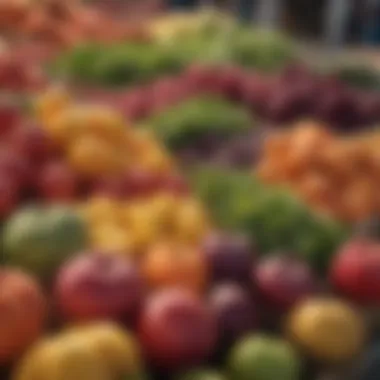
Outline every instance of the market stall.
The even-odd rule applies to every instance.
[[[23,8],[23,20],[39,19],[33,26],[0,20],[7,33],[0,59],[0,206],[1,228],[0,281],[0,379],[13,380],[318,380],[332,377],[341,380],[371,380],[379,378],[378,307],[380,300],[380,200],[377,186],[380,182],[379,130],[380,114],[380,80],[375,65],[347,64],[343,54],[326,65],[318,48],[304,47],[285,34],[241,25],[228,15],[212,11],[161,15],[142,25],[123,24],[88,5],[61,4],[59,11],[41,3],[38,8]]]

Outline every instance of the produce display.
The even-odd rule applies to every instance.
[[[229,17],[215,12],[165,15],[137,29],[80,3],[50,1],[37,4],[0,4],[0,24],[8,46],[0,56],[0,131],[0,379],[8,380],[373,380],[379,378],[380,226],[377,186],[380,172],[376,124],[380,121],[380,96],[362,72],[328,72],[305,66],[297,56],[294,44],[281,34],[241,27]]]

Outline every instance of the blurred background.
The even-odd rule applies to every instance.
[[[233,12],[244,21],[260,24],[269,28],[284,29],[302,39],[311,39],[331,45],[338,46],[348,44],[363,44],[375,46],[380,42],[380,1],[375,0],[237,0],[115,0],[103,1],[95,0],[101,7],[118,9],[122,8],[129,13],[146,16],[163,10],[174,9],[189,10],[203,6],[212,6]]]
[[[220,0],[110,0],[106,1],[94,0],[103,9],[120,14],[128,14],[133,19],[145,19],[149,16],[168,11],[190,11],[205,7],[214,7],[234,14],[243,22],[252,24],[271,29],[284,31],[290,34],[307,47],[303,55],[309,55],[311,60],[324,58],[329,59],[331,54],[346,52],[355,60],[362,60],[375,66],[380,62],[376,53],[376,48],[380,41],[380,0],[374,0]]]

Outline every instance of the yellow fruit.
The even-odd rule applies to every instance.
[[[15,380],[33,380],[37,379],[42,380],[71,380],[75,379],[88,380],[114,380],[112,374],[105,362],[98,352],[81,339],[65,338],[67,337],[59,337],[46,339],[38,344],[28,352],[15,371],[13,378]]]
[[[153,219],[153,215],[151,214],[150,209],[145,202],[140,202],[131,205],[129,213],[130,223],[129,231],[135,240],[136,248],[140,251],[145,250],[148,245],[157,240],[160,236],[160,225],[158,221]]]
[[[84,122],[86,123],[86,132],[90,133],[114,143],[118,144],[124,140],[127,136],[126,131],[126,125],[123,118],[120,114],[116,112],[112,109],[107,107],[102,107],[97,105],[95,106],[87,106],[85,118]]]
[[[291,338],[315,358],[329,362],[339,362],[348,360],[358,353],[362,346],[365,336],[365,330],[364,323],[360,315],[352,308],[341,300],[319,298],[317,299],[311,299],[299,305],[290,315],[287,326]]]
[[[144,278],[148,286],[152,289],[158,289],[170,287],[180,287],[194,292],[199,294],[203,292],[207,283],[207,267],[205,257],[200,250],[192,248],[188,246],[171,242],[160,242],[154,244],[147,250],[146,254],[141,263],[141,267]]]
[[[156,147],[144,152],[137,156],[136,160],[136,164],[143,170],[155,173],[167,173],[173,171],[174,167],[175,167],[174,162],[171,156],[163,149]]]
[[[184,199],[180,202],[176,211],[175,222],[174,222],[176,233],[179,239],[183,241],[192,243],[196,243],[208,232],[210,228],[208,218],[202,205],[194,199],[188,198],[189,199]]]
[[[36,100],[34,106],[36,115],[38,120],[42,123],[44,127],[48,129],[56,116],[65,109],[71,104],[71,100],[69,95],[63,88],[59,87],[55,87],[40,95]]]
[[[154,149],[157,147],[158,143],[157,137],[152,132],[142,127],[141,128],[134,130],[132,139],[131,141],[132,147],[135,153],[147,151]]]
[[[56,141],[64,144],[68,144],[83,135],[96,136],[118,146],[127,136],[124,122],[122,117],[111,109],[104,107],[100,107],[97,105],[77,105],[68,107],[59,114],[51,124],[49,130]]]
[[[126,162],[119,151],[115,150],[113,146],[106,141],[103,140],[98,137],[90,136],[82,136],[73,141],[68,151],[68,160],[72,167],[79,172],[87,176],[92,176],[102,174],[111,174],[120,172],[126,167]]]
[[[92,231],[92,239],[93,247],[107,251],[118,253],[126,253],[130,254],[134,252],[135,243],[130,234],[123,229],[119,226],[115,224],[105,224],[95,227]]]
[[[166,193],[159,193],[152,198],[147,205],[148,209],[153,221],[154,221],[160,225],[160,229],[163,234],[169,234],[173,233],[176,212],[178,208],[179,199],[172,194]]]
[[[51,136],[55,141],[63,146],[67,146],[70,142],[75,140],[79,136],[85,132],[83,132],[84,126],[83,115],[84,111],[82,107],[77,105],[73,105],[63,110],[57,116],[49,125],[48,130]]]
[[[132,335],[115,324],[106,322],[75,329],[71,332],[81,338],[85,343],[100,355],[112,374],[114,379],[119,379],[130,374],[136,373],[140,369],[142,364],[138,345]]]
[[[105,223],[116,223],[118,219],[118,215],[119,203],[109,198],[105,197],[94,197],[81,206],[80,211],[86,221],[90,226],[94,226]]]
[[[125,230],[129,229],[131,224],[131,209],[133,208],[130,203],[126,202],[126,203],[121,204],[117,211],[118,215],[118,224]]]

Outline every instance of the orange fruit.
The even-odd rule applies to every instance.
[[[172,242],[166,242],[162,243],[157,243],[148,250],[142,261],[142,272],[149,286],[154,289],[169,287],[181,287],[197,293],[202,293],[205,288],[207,281],[207,268],[204,256],[199,250],[188,246]]]
[[[88,136],[84,135],[76,139],[70,146],[68,150],[68,159],[73,168],[84,175],[92,176],[102,174],[109,174],[121,172],[126,165],[126,161],[123,156],[122,153],[117,150],[109,143],[103,139],[93,136]]]

